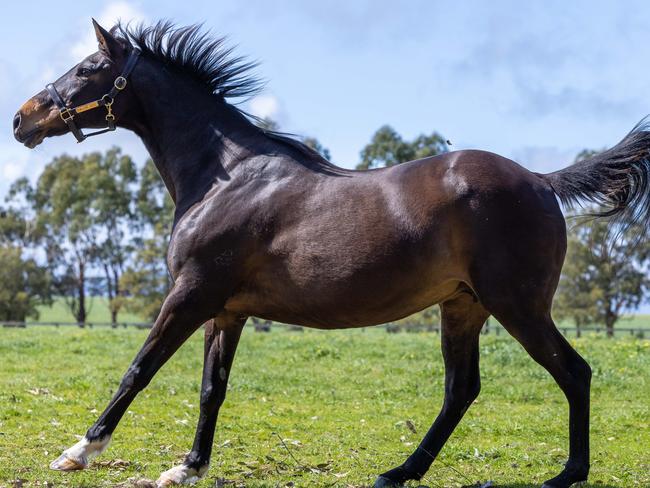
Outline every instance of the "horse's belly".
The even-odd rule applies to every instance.
[[[276,321],[321,328],[348,328],[375,325],[400,319],[445,300],[457,292],[460,283],[465,281],[463,276],[452,268],[449,262],[415,263],[400,259],[396,263],[388,263],[375,269],[361,269],[352,274],[346,273],[332,265],[312,267],[306,272],[309,276],[294,277],[280,270],[257,274],[255,282],[245,286],[227,302],[226,308],[235,312]]]

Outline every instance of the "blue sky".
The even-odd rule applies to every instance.
[[[379,126],[388,122],[406,137],[436,130],[454,142],[454,148],[482,148],[510,157],[536,171],[548,171],[565,166],[582,147],[598,148],[613,144],[650,110],[650,70],[647,53],[650,43],[650,2],[516,1],[464,2],[422,1],[249,1],[87,0],[83,2],[6,2],[3,6],[3,28],[0,33],[0,197],[4,195],[9,183],[19,176],[37,177],[46,161],[63,152],[77,154],[118,144],[140,162],[147,156],[140,141],[123,130],[77,145],[71,136],[48,140],[33,152],[14,142],[10,127],[13,114],[24,101],[95,48],[90,20],[93,16],[109,27],[116,18],[151,21],[166,17],[182,24],[202,22],[216,34],[229,36],[240,52],[260,61],[259,74],[268,80],[265,92],[247,105],[251,111],[276,118],[285,130],[317,137],[330,149],[335,163],[352,168],[359,160],[359,151]]]
[[[388,122],[407,138],[436,130],[454,142],[454,148],[482,148],[513,158],[532,170],[546,172],[565,166],[582,148],[601,148],[616,143],[636,122],[650,112],[650,1],[467,1],[305,0],[243,1],[99,0],[43,2],[3,2],[0,35],[0,200],[13,180],[24,175],[34,180],[47,162],[60,153],[78,154],[119,145],[141,163],[148,156],[138,138],[123,130],[77,144],[71,136],[47,140],[35,150],[28,150],[13,140],[11,125],[14,112],[27,99],[96,48],[90,18],[95,17],[108,28],[117,18],[150,22],[164,17],[182,24],[202,22],[217,35],[228,35],[240,52],[260,61],[259,74],[269,81],[263,94],[246,105],[250,111],[277,119],[284,130],[318,137],[330,150],[335,163],[351,168],[359,161],[359,152],[377,128]]]

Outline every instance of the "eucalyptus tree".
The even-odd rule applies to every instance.
[[[51,303],[52,299],[51,295],[50,276],[47,269],[41,265],[32,257],[27,256],[25,250],[29,243],[28,224],[21,212],[11,208],[6,209],[0,208],[0,320],[23,322],[29,317],[38,318],[38,305]]]
[[[104,153],[91,153],[78,158],[65,155],[54,158],[44,169],[33,187],[26,179],[19,180],[11,187],[10,195],[27,203],[31,216],[32,237],[42,245],[48,267],[53,277],[53,288],[55,293],[63,298],[77,322],[85,324],[89,310],[89,282],[95,267],[103,271],[113,321],[117,321],[119,290],[119,279],[129,253],[127,228],[134,215],[130,208],[132,197],[130,188],[137,175],[133,161],[127,156],[122,155],[120,149],[114,148]]]
[[[392,166],[406,162],[447,152],[448,142],[438,133],[433,131],[430,135],[422,134],[411,141],[406,140],[389,125],[383,125],[373,135],[370,142],[361,150],[361,162],[357,165],[357,169],[367,169]]]
[[[128,310],[146,319],[154,320],[171,285],[166,263],[166,259],[173,218],[174,204],[150,158],[140,170],[137,189],[135,193],[135,219],[133,225],[133,259],[120,281],[124,294],[125,305]]]

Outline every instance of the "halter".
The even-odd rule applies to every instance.
[[[115,131],[115,117],[112,112],[112,107],[115,98],[127,85],[127,80],[135,67],[139,58],[140,52],[140,48],[134,47],[129,57],[121,75],[116,78],[111,89],[99,99],[74,107],[68,107],[61,97],[52,83],[46,85],[46,89],[59,109],[59,115],[79,143],[83,142],[87,137],[99,135],[111,131]],[[105,117],[107,128],[84,134],[74,121],[75,115],[103,106],[106,107],[107,113]]]

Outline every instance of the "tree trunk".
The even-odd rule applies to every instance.
[[[617,318],[616,314],[611,311],[607,311],[605,317],[606,333],[607,337],[614,337],[614,325],[617,319]]]
[[[115,266],[112,271],[113,271],[113,281],[114,299],[119,299],[121,293],[119,281],[119,277],[120,273],[118,271],[117,266]],[[114,303],[111,307],[111,318],[113,325],[117,324],[119,309]]]
[[[77,321],[82,328],[84,326],[87,318],[86,312],[85,295],[85,265],[81,260],[79,263],[78,290],[78,300]]]

